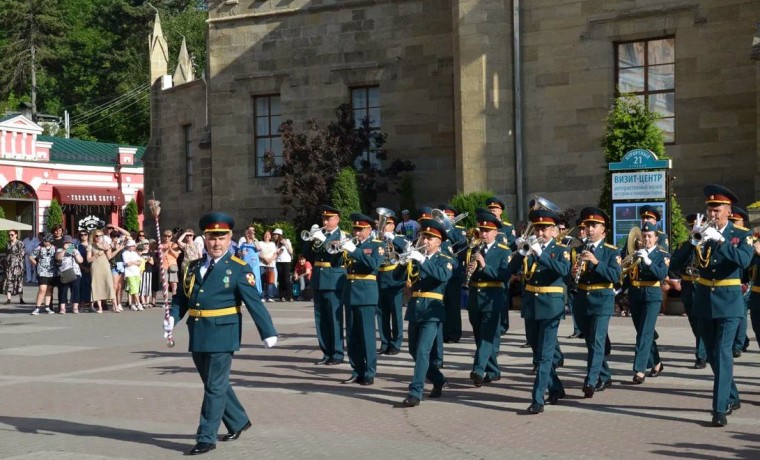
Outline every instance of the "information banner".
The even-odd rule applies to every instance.
[[[612,173],[612,201],[627,200],[662,199],[666,197],[666,188],[667,176],[666,171],[648,171],[630,172]]]
[[[620,245],[622,240],[627,237],[632,227],[636,226],[641,227],[640,208],[646,205],[654,206],[661,215],[664,215],[665,205],[665,201],[659,202],[637,202],[613,203],[613,243],[621,249]],[[658,221],[658,229],[663,232],[667,233],[664,223],[665,219]]]

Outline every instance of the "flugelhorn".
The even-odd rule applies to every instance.
[[[332,254],[339,254],[342,250],[342,246],[350,240],[354,245],[358,245],[359,243],[358,237],[354,237],[352,238],[342,238],[338,240],[333,240],[327,243],[325,249],[327,253]]]
[[[697,242],[696,246],[702,246],[705,242],[704,237],[704,233],[706,229],[711,228],[717,229],[718,228],[716,219],[713,218],[699,226],[695,226],[695,227],[691,234],[691,237],[693,241]]]
[[[391,264],[400,264],[404,265],[409,261],[408,257],[415,251],[421,251],[427,248],[427,243],[420,238],[419,237],[415,245],[409,245],[405,251],[401,253],[395,253],[395,257],[391,258],[390,261]]]
[[[534,235],[530,235],[527,239],[524,239],[521,245],[518,249],[522,252],[526,254],[526,255],[531,253],[533,244],[537,243],[540,245],[548,244],[544,239]]]
[[[321,241],[315,239],[316,233],[321,232],[327,227],[325,226],[314,230],[303,230],[300,235],[303,241],[314,241],[313,246],[314,248],[318,248],[322,245]]]

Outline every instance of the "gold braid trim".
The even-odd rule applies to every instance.
[[[523,268],[523,279],[527,281],[528,280],[532,279],[533,276],[537,267],[537,263],[535,260],[529,269],[528,264],[528,256],[527,256],[525,257],[524,257],[522,262]]]
[[[703,268],[707,268],[709,266],[712,249],[711,247],[708,247],[705,255],[703,256],[702,252],[699,246],[695,247],[695,252],[698,259],[698,263],[699,267]]]

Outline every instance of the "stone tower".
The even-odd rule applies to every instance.
[[[168,73],[168,46],[162,31],[159,14],[156,13],[153,32],[149,38],[150,68],[150,82],[151,86],[158,80]],[[184,49],[184,41],[183,48]]]
[[[184,37],[183,38],[178,58],[178,62],[173,77],[173,85],[176,86],[185,83],[190,82],[194,80],[194,73],[192,61],[187,50],[186,41]]]

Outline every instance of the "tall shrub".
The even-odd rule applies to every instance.
[[[341,217],[340,227],[345,231],[351,233],[352,225],[350,218],[350,214],[361,211],[359,192],[355,170],[350,167],[346,167],[339,172],[335,180],[331,194],[331,205],[340,211]]]
[[[139,214],[137,205],[134,199],[132,199],[125,208],[124,215],[124,227],[127,231],[134,232],[139,231],[139,221],[138,216]]]
[[[474,191],[476,192],[463,193],[459,193],[452,197],[449,203],[454,208],[460,213],[468,212],[469,214],[466,218],[457,224],[468,228],[476,226],[476,217],[475,210],[478,208],[485,208],[485,201],[494,195],[494,193],[489,191]]]
[[[62,209],[60,205],[56,199],[52,199],[52,200],[48,209],[47,216],[45,224],[46,228],[46,231],[50,231],[54,226],[59,225],[63,223],[63,214]]]

